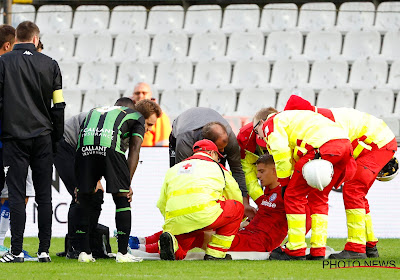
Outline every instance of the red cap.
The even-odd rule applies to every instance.
[[[204,140],[197,141],[193,146],[193,152],[195,153],[201,151],[213,151],[217,152],[220,158],[221,158],[225,157],[219,152],[217,147],[215,143],[210,140],[206,139],[202,139]]]

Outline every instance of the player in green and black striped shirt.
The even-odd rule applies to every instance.
[[[78,259],[81,263],[94,261],[89,244],[89,234],[91,225],[89,225],[89,216],[95,212],[94,207],[99,207],[92,202],[97,182],[104,176],[106,181],[106,191],[113,194],[113,198],[116,206],[116,225],[118,233],[118,252],[116,262],[134,262],[139,260],[127,253],[128,242],[131,226],[131,210],[130,206],[132,191],[130,184],[138,163],[140,149],[144,135],[155,123],[157,119],[161,114],[161,109],[155,102],[148,100],[143,100],[134,105],[130,98],[120,98],[113,107],[94,108],[89,112],[81,126],[78,142],[75,166],[78,185],[78,200],[82,209],[81,218],[76,229],[78,240],[74,247],[81,252]],[[125,152],[129,146],[128,161],[125,157]]]

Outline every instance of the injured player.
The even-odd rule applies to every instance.
[[[274,161],[272,156],[268,154],[264,154],[256,161],[257,171],[257,177],[264,188],[264,193],[255,201],[259,207],[257,213],[253,219],[246,227],[241,229],[236,235],[229,250],[229,251],[254,252],[269,252],[280,246],[287,234],[287,225],[286,214],[284,209],[283,196],[284,189],[280,185],[276,173]],[[130,251],[135,255],[135,249],[149,253],[159,253],[158,241],[162,231],[147,237],[140,237],[130,236],[129,243]],[[213,232],[195,232],[191,233],[195,236],[195,242],[193,242],[192,248],[198,247],[205,249],[205,246],[209,241]],[[308,214],[307,229],[311,228],[309,216]],[[180,257],[175,256],[177,260]]]

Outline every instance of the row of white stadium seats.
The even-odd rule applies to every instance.
[[[55,59],[60,60],[67,60],[74,59],[81,62],[112,59],[117,62],[129,60],[133,61],[139,59],[147,57],[156,62],[187,57],[195,62],[213,60],[223,57],[233,61],[241,59],[266,59],[273,61],[280,59],[303,57],[311,61],[320,59],[337,58],[342,58],[351,62],[357,59],[371,57],[381,57],[389,61],[400,59],[398,48],[400,44],[400,31],[390,31],[385,34],[382,44],[380,34],[376,31],[350,31],[343,37],[339,31],[320,31],[310,32],[303,43],[303,35],[298,31],[283,31],[271,32],[266,38],[261,31],[249,32],[236,32],[231,34],[228,41],[224,33],[220,31],[196,34],[189,40],[184,31],[170,33],[156,34],[152,40],[147,33],[142,32],[127,34],[118,34],[114,42],[111,35],[107,33],[95,34],[84,34],[79,36],[75,48],[75,38],[72,32],[64,32],[60,34],[48,33],[43,35],[41,39],[45,47],[44,52]]]
[[[110,10],[107,6],[99,5],[83,5],[78,7],[75,12],[68,5],[43,5],[36,11],[33,5],[22,5],[14,4],[12,21],[14,26],[24,20],[36,21],[43,32],[63,31],[71,28],[77,33],[81,33],[108,30],[114,34],[124,32],[141,31],[145,29],[152,34],[160,33],[183,29],[190,34],[220,29],[227,33],[258,29],[264,32],[295,29],[306,32],[334,28],[341,31],[346,31],[373,28],[379,31],[398,30],[400,26],[400,3],[395,1],[380,3],[376,10],[373,2],[348,2],[341,5],[338,13],[335,6],[332,2],[316,3],[304,3],[299,11],[295,3],[275,4],[268,4],[261,9],[255,4],[236,4],[228,5],[223,11],[219,5],[198,5],[190,6],[185,13],[183,7],[176,5],[152,7],[148,13],[144,6],[118,6]]]
[[[387,62],[381,59],[365,59],[354,61],[350,72],[348,62],[341,60],[335,60],[317,61],[313,63],[310,70],[310,64],[305,60],[277,60],[271,69],[271,64],[267,61],[240,61],[235,64],[232,72],[232,64],[228,61],[220,61],[200,62],[194,66],[190,60],[170,61],[164,61],[158,64],[157,69],[152,61],[125,61],[118,66],[113,62],[88,62],[79,67],[77,62],[70,62],[64,61],[58,62],[63,76],[63,84],[65,88],[94,89],[115,87],[121,90],[133,87],[137,82],[143,82],[154,83],[159,90],[193,87],[199,90],[210,88],[221,88],[229,86],[239,89],[250,87],[257,87],[261,88],[268,87],[279,89],[286,87],[310,87],[316,90],[347,86],[356,90],[372,88],[390,88],[396,90],[400,90],[400,61],[395,61],[390,67],[390,72]]]
[[[237,99],[237,94],[234,89],[207,89],[202,91],[198,97],[197,90],[193,89],[183,89],[167,90],[163,91],[160,100],[160,104],[163,109],[172,119],[189,108],[199,106],[212,108],[224,115],[230,115],[251,116],[262,107],[272,106],[282,110],[291,94],[297,94],[308,100],[314,105],[327,108],[338,107],[349,107],[364,111],[379,117],[384,117],[392,129],[399,135],[400,98],[398,98],[395,105],[395,94],[390,90],[362,90],[357,95],[357,102],[355,93],[349,88],[331,89],[321,90],[317,96],[311,88],[292,89],[288,88],[282,89],[278,94],[273,88],[247,88],[242,90]],[[87,90],[83,96],[81,90],[65,90],[64,94],[67,105],[66,116],[69,117],[82,111],[87,111],[94,107],[104,105],[113,104],[121,95],[119,90]],[[129,96],[133,93],[128,89],[122,96]]]

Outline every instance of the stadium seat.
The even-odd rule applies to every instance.
[[[134,61],[139,59],[144,58],[149,56],[150,48],[150,37],[147,33],[143,32],[136,33],[122,33],[118,34],[115,40],[112,57],[113,60],[119,63],[125,61]]]
[[[123,61],[119,67],[118,75],[116,83],[117,88],[123,90],[134,87],[137,83],[141,82],[145,82],[152,85],[154,78],[154,72],[155,68],[153,62],[149,61]]]
[[[361,89],[374,88],[380,88],[385,86],[387,79],[388,70],[388,66],[385,60],[377,58],[370,59],[363,59],[357,60],[353,63],[352,68],[350,74],[349,82],[349,86],[356,90]]]
[[[199,107],[204,107],[213,109],[222,115],[229,115],[233,113],[235,109],[236,103],[236,92],[230,88],[224,89],[205,89],[201,92],[199,102]]]
[[[180,30],[183,28],[184,12],[183,7],[178,5],[166,5],[164,6],[156,6],[152,7],[149,13],[147,25],[147,31],[152,35],[159,33],[164,33],[175,30]]]
[[[264,88],[268,86],[269,79],[270,75],[270,65],[268,61],[261,61],[263,60],[250,61],[242,60],[237,62],[234,68],[232,79],[232,86],[236,89],[242,89],[247,87],[256,88]]]
[[[298,59],[299,60],[280,60],[276,61],[272,70],[271,81],[270,87],[271,86],[276,89],[280,89],[288,87],[292,88],[295,87],[299,87],[303,85],[307,84],[308,80],[309,72],[309,65],[307,61]]]
[[[395,1],[391,1],[389,2],[381,2],[378,7],[377,10],[375,23],[375,27],[378,31],[382,32],[393,31],[398,31],[400,28],[400,2]]]
[[[110,12],[108,7],[104,5],[82,5],[77,8],[74,15],[72,28],[75,34],[80,34],[89,33],[104,32],[108,27]]]
[[[187,89],[177,89],[165,90],[162,94],[162,99],[160,105],[164,111],[168,114],[171,120],[172,120],[177,116],[188,109],[192,108],[197,106],[197,93],[195,89],[191,88]]]
[[[269,4],[263,7],[260,23],[260,27],[259,29],[265,33],[268,33],[274,31],[284,31],[294,29],[296,25],[298,16],[298,10],[296,4],[292,3],[285,3],[281,4],[277,3]]]
[[[264,37],[262,32],[258,31],[251,32],[236,32],[232,33],[229,39],[229,43],[227,51],[227,58],[234,61],[245,59],[257,59],[261,57],[263,53],[264,47]]]
[[[156,87],[161,90],[174,89],[181,88],[185,88],[189,87],[192,79],[193,71],[193,67],[192,63],[188,60],[180,60],[178,61],[163,61],[158,65],[155,82]]]
[[[222,25],[222,29],[224,32],[229,34],[233,32],[244,31],[252,31],[257,29],[259,24],[260,14],[260,8],[255,4],[231,4],[226,7],[224,13]]]
[[[400,58],[399,45],[400,47],[400,31],[388,31],[384,36],[382,48],[381,56],[388,61],[391,62],[394,60],[399,60]]]
[[[298,29],[303,32],[315,31],[324,30],[328,30],[334,27],[335,22],[336,18],[336,8],[334,4],[330,2],[324,3],[306,3],[301,6],[299,14]]]
[[[286,105],[286,104],[288,100],[291,95],[297,95],[307,100],[313,105],[315,105],[315,94],[312,88],[299,88],[295,87],[297,88],[285,88],[280,91],[278,97],[276,109],[279,111],[282,111]]]
[[[265,56],[268,60],[275,61],[273,60],[292,58],[299,56],[301,54],[303,45],[303,38],[302,34],[298,31],[277,31],[275,32],[271,32],[268,37],[266,45]]]
[[[11,25],[16,28],[21,22],[26,21],[30,21],[35,22],[36,11],[34,6],[33,5],[25,4],[13,4],[12,7],[12,20]]]
[[[394,95],[392,90],[388,89],[364,89],[359,92],[358,95],[355,109],[371,114],[377,117],[381,117],[391,115],[393,110],[394,102]]]
[[[276,95],[275,91],[271,88],[253,88],[249,87],[242,90],[239,97],[236,115],[249,116],[254,116],[257,111],[264,107],[275,107]]]
[[[87,62],[82,65],[78,85],[79,88],[84,90],[97,89],[108,89],[114,86],[114,84],[116,73],[116,67],[114,63],[110,62]]]
[[[222,8],[218,5],[193,5],[188,8],[186,14],[184,27],[184,31],[188,33],[188,35],[192,35],[197,33],[201,33],[220,30],[222,18]]]
[[[207,61],[214,60],[225,55],[226,45],[227,40],[225,34],[219,31],[213,31],[215,32],[202,33],[196,34],[192,37],[190,46],[189,57],[192,60],[196,62],[201,61]]]
[[[310,76],[310,87],[317,89],[331,88],[340,87],[346,85],[348,78],[348,63],[344,60],[318,60],[313,63]]]
[[[400,100],[399,95],[398,93],[396,100],[396,102],[394,110],[394,114],[399,118],[400,118]]]
[[[375,15],[375,5],[371,2],[346,2],[341,5],[339,10],[336,28],[343,32],[347,32],[353,30],[364,30],[371,29],[373,26]]]
[[[79,67],[77,62],[73,61],[60,61],[59,64],[62,76],[62,83],[63,89],[73,89],[77,87],[78,77],[78,73]]]
[[[110,58],[112,50],[112,38],[110,34],[106,33],[100,34],[84,34],[80,35],[77,41],[76,49],[74,58],[79,62],[83,62],[96,61],[106,60]]]
[[[116,35],[122,33],[131,33],[143,31],[145,28],[147,13],[145,6],[117,6],[112,9],[109,27],[110,34]]]
[[[211,61],[209,62],[199,62],[196,66],[193,83],[196,89],[204,89],[225,87],[229,84],[231,76],[231,64],[227,61]]]
[[[75,40],[73,33],[69,32],[59,33],[55,34],[47,33],[41,36],[41,40],[44,46],[43,53],[49,56],[58,61],[67,60],[71,60],[74,52]]]
[[[176,32],[168,33],[156,34],[153,39],[152,46],[151,55],[151,59],[157,62],[168,60],[172,60],[176,59],[185,58],[187,54],[188,46],[188,40],[187,36],[184,32],[180,31],[181,32],[175,31]]]
[[[82,108],[82,112],[86,112],[92,109],[93,108],[105,106],[113,106],[117,100],[121,97],[119,91],[115,89],[92,89],[85,92],[83,102]]]
[[[400,118],[399,114],[390,116],[384,117],[382,117],[383,120],[392,131],[395,135],[397,137],[399,137],[400,135]]]
[[[308,33],[305,41],[304,54],[303,56],[307,59],[311,61],[316,60],[323,60],[337,57],[340,55],[342,47],[342,36],[340,32],[336,31],[312,31]]]
[[[81,91],[76,89],[75,90],[71,90],[65,89],[67,90],[63,90],[63,94],[66,105],[65,112],[65,120],[66,120],[71,117],[80,113],[81,112],[82,100],[82,95]]]
[[[41,34],[61,32],[69,31],[71,27],[72,23],[72,18],[73,14],[71,6],[65,5],[44,5],[39,7],[36,18],[36,24],[39,26]]]
[[[380,50],[381,42],[381,38],[380,33],[374,30],[368,31],[349,31],[346,35],[344,40],[343,51],[342,55],[346,60],[352,61],[358,59],[365,59],[365,58],[378,56]]]
[[[318,93],[317,107],[326,108],[336,108],[343,107],[354,108],[355,99],[355,95],[352,89],[347,87],[345,88],[323,89]]]
[[[396,60],[398,61],[393,62],[390,68],[390,70],[387,87],[392,88],[390,89],[396,90],[400,89],[400,60]]]

